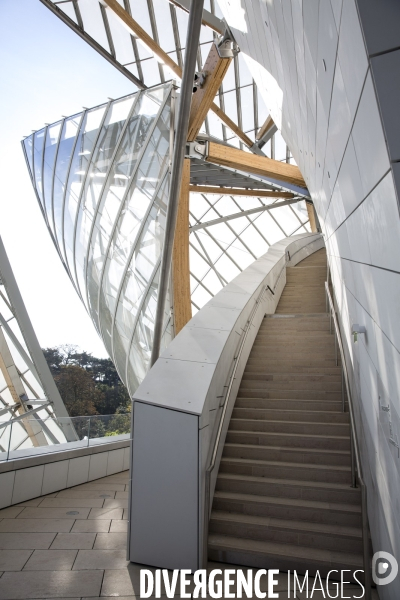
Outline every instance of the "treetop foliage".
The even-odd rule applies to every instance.
[[[129,412],[131,408],[131,403],[128,392],[120,379],[113,363],[110,359],[98,358],[84,351],[79,351],[78,347],[73,345],[63,345],[56,347],[43,349],[43,352],[68,412],[70,416],[101,415],[119,414]]]

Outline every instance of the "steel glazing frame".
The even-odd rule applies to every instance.
[[[170,172],[172,123],[170,119],[175,101],[175,86],[172,82],[135,93],[64,119],[33,134],[24,140],[23,146],[33,185],[47,225],[66,269],[118,369],[121,378],[131,390],[137,386],[135,367],[141,368],[140,377],[147,371],[147,361],[137,356],[141,344],[151,349],[151,336],[148,330],[154,326],[154,309],[158,272],[163,240]],[[123,343],[121,330],[128,312],[120,306],[129,299],[123,294],[132,277],[136,277],[136,316],[129,325]],[[172,334],[169,304],[167,304],[162,343],[166,343]],[[154,253],[154,258],[139,256],[147,244]],[[135,260],[145,265],[144,275],[137,268],[133,275],[132,265]],[[151,227],[159,228],[152,238]],[[109,273],[117,282],[114,289]],[[55,183],[60,184],[59,192]]]
[[[136,37],[130,34],[110,11],[99,0],[39,0],[46,6],[130,80],[139,89],[144,89],[169,80],[174,74],[154,56],[152,52]],[[120,0],[123,7],[181,68],[184,61],[186,35],[188,19],[188,1],[150,0]],[[243,57],[240,53],[232,63],[215,101],[233,122],[255,143],[257,131],[268,117],[268,112]],[[204,0],[204,15],[198,52],[197,69],[201,71],[212,42],[218,35],[216,28],[224,27],[221,13],[214,0]],[[205,121],[202,131],[209,134],[211,130],[219,138],[243,149],[243,142],[210,111]],[[293,160],[279,131],[274,136],[274,140],[263,146],[263,151],[268,155],[284,162]]]

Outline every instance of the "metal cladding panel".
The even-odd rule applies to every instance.
[[[187,569],[196,570],[198,566],[198,492],[199,437],[198,417],[175,410],[171,410],[139,402],[134,402],[134,425],[132,449],[132,472],[130,538],[130,550],[129,561],[169,569]]]

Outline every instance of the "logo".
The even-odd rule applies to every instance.
[[[396,577],[398,573],[398,563],[395,557],[391,554],[387,552],[381,551],[374,554],[372,562],[372,574],[373,580],[376,585],[386,585],[392,582]]]

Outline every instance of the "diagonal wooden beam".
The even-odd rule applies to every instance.
[[[290,183],[303,188],[307,187],[299,169],[297,166],[284,163],[266,157],[260,156],[224,145],[213,142],[208,142],[208,154],[206,161],[223,166],[245,171],[282,181]]]
[[[309,202],[306,202],[306,204],[310,225],[311,231],[313,232],[317,232],[318,230],[316,223],[315,213],[315,209],[313,204]]]
[[[214,186],[194,185],[189,185],[189,191],[195,193],[217,194],[222,195],[230,195],[247,196],[258,197],[281,198],[295,198],[294,194],[287,192],[278,192],[266,190],[249,189],[241,188],[234,188]]]
[[[269,115],[264,123],[259,130],[256,136],[256,141],[261,140],[270,129],[274,128],[275,124],[271,116]]]
[[[179,66],[151,37],[128,13],[117,0],[101,0],[103,4],[107,6],[129,31],[133,35],[140,39],[149,49],[152,53],[164,63],[178,78],[182,79],[182,70]],[[212,102],[211,109],[232,132],[236,135],[250,148],[253,146],[253,142],[220,108],[217,104]]]
[[[221,58],[214,42],[211,46],[209,53],[202,70],[205,76],[205,80],[202,87],[197,88],[192,97],[188,131],[188,141],[194,141],[197,136],[209,110],[213,104],[214,99],[232,61],[232,58]]]
[[[174,241],[172,263],[173,310],[175,335],[185,326],[192,316],[190,289],[189,248],[189,194],[190,172],[190,159],[185,159],[183,167],[182,179]]]

